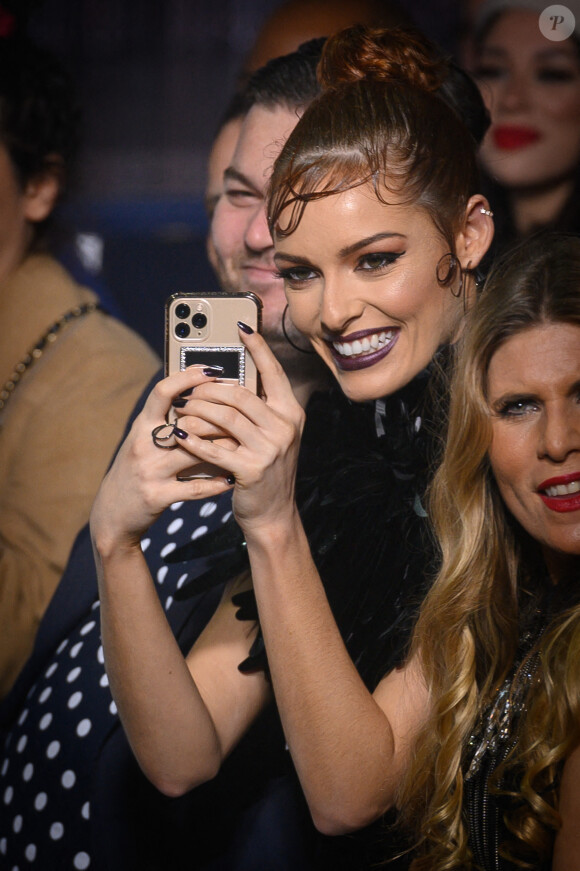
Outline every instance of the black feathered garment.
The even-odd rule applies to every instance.
[[[355,404],[346,399],[338,387],[313,396],[308,404],[297,475],[297,500],[311,549],[342,637],[357,668],[370,692],[405,656],[414,619],[434,569],[434,550],[423,505],[425,488],[433,465],[442,421],[447,353],[443,350],[433,364],[397,393],[377,402]],[[318,836],[314,849],[313,865],[320,871],[359,871],[400,852],[405,846],[391,829],[391,815],[361,832],[337,838]],[[191,555],[208,555],[213,562],[208,572],[185,585],[177,595],[187,596],[231,577],[249,566],[242,533],[233,519],[225,526],[167,556],[169,562],[185,560]],[[260,632],[246,660],[238,666],[244,672],[268,667],[266,653]],[[235,596],[239,619],[258,620],[253,590]],[[408,867],[407,855],[388,866],[396,871]],[[218,549],[221,556],[210,557]],[[313,658],[317,650],[313,639]]]
[[[433,382],[442,370],[436,362],[398,392],[380,401],[358,404],[350,402],[337,387],[328,392],[314,395],[308,406],[297,475],[297,501],[310,546],[336,620],[351,657],[369,689],[373,690],[382,677],[404,657],[412,623],[433,570],[433,549],[427,527],[423,499],[430,468],[433,462],[440,411]],[[247,555],[241,531],[233,518],[226,527],[169,555],[168,562],[186,561],[190,556],[220,551],[207,573],[185,585],[180,595],[187,596],[247,568]],[[267,667],[262,635],[258,636],[248,658],[239,666],[244,672]],[[239,619],[257,619],[258,615],[252,590],[235,596]]]

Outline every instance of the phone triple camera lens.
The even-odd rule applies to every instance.
[[[175,308],[175,316],[180,322],[175,325],[175,336],[182,339],[188,338],[191,332],[191,328],[186,321],[192,314],[190,306],[186,303],[179,303]],[[200,330],[207,326],[208,320],[206,314],[196,311],[191,318],[191,323],[195,329]]]

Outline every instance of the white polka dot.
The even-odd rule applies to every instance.
[[[34,684],[30,689],[27,694],[27,699],[29,699],[33,697],[36,692],[37,686],[37,684]]]
[[[7,851],[7,840],[4,836],[0,841],[0,854],[5,855]]]
[[[116,716],[117,714],[117,707],[114,701],[112,701],[109,707],[109,710],[112,715]]]
[[[81,671],[81,668],[77,666],[70,671],[67,676],[66,679],[67,682],[70,683],[77,679]]]
[[[22,827],[23,819],[22,815],[18,815],[14,818],[13,823],[13,830],[15,833],[19,833],[21,831]]]
[[[199,512],[200,516],[205,518],[211,516],[215,512],[217,508],[217,503],[209,501],[202,505]]]
[[[9,766],[9,760],[5,759],[1,769],[0,774],[1,776],[5,776],[8,770]]]
[[[27,718],[29,713],[29,709],[24,709],[21,715],[18,720],[18,725],[23,725],[23,724]]]
[[[97,655],[97,659],[100,664],[104,664],[104,653],[102,645],[98,648]]]
[[[27,745],[28,739],[27,735],[22,735],[17,744],[17,745],[16,749],[18,753],[22,753]]]
[[[151,539],[149,538],[143,538],[141,541],[141,546],[142,552],[145,552],[149,547],[151,543]]]
[[[179,508],[181,508],[184,503],[183,501],[179,501],[179,502],[172,503],[170,506],[170,510],[175,511],[179,510]]]
[[[64,788],[69,789],[73,787],[76,781],[76,777],[75,773],[71,770],[66,770],[63,774],[61,778],[61,783]]]
[[[105,672],[101,677],[99,683],[101,687],[108,687],[109,683],[108,675]]]
[[[182,518],[177,518],[171,522],[167,528],[167,534],[172,535],[180,530],[184,522]]]
[[[73,860],[73,864],[74,868],[78,871],[84,871],[89,867],[90,863],[90,859],[89,855],[85,852],[80,852],[75,855]]]
[[[11,802],[13,797],[14,791],[13,787],[9,785],[4,792],[3,798],[4,804],[9,805]]]
[[[83,646],[83,642],[81,641],[75,644],[71,649],[69,653],[70,658],[76,658],[76,657],[82,648]]]
[[[97,599],[93,604],[91,607],[91,610],[95,610],[99,608],[100,608],[100,600]]]
[[[78,723],[76,730],[77,735],[80,737],[85,737],[90,731],[92,727],[91,719],[85,718]]]
[[[224,524],[229,521],[229,520],[231,517],[233,512],[231,511],[229,511],[222,517],[221,522]]]
[[[42,811],[46,807],[47,803],[47,794],[44,792],[40,792],[36,797],[34,801],[34,806],[37,811]]]
[[[43,731],[47,729],[50,725],[53,719],[52,713],[46,713],[41,719],[39,723],[39,729]]]
[[[82,817],[87,820],[90,818],[90,804],[88,801],[82,806],[81,813]]]
[[[32,862],[36,859],[37,849],[36,845],[31,843],[25,849],[25,856],[28,861]]]
[[[177,582],[176,587],[178,589],[180,589],[188,578],[188,574],[186,573],[185,573],[180,576],[180,577]]]
[[[165,604],[165,609],[168,610],[171,606],[173,602],[174,601],[172,596],[168,596],[168,597]]]
[[[192,541],[203,535],[207,533],[209,527],[205,526],[200,526],[192,533],[191,537]]]
[[[58,663],[54,662],[49,667],[46,671],[45,673],[45,677],[48,678],[52,677],[52,676],[57,669],[58,667]]]
[[[84,637],[85,636],[96,626],[96,621],[92,620],[85,624],[80,631],[80,635]]]
[[[43,703],[51,696],[52,692],[52,687],[46,687],[42,692],[39,697],[39,703]]]
[[[67,707],[72,710],[78,706],[82,700],[83,696],[82,692],[78,691],[71,695],[67,703]]]
[[[167,566],[162,566],[157,573],[157,580],[159,584],[163,583],[167,574],[169,567]]]
[[[27,763],[24,768],[22,777],[25,782],[27,782],[31,780],[34,773],[34,767],[32,763]]]
[[[60,822],[54,822],[50,827],[49,833],[52,840],[58,840],[63,837],[64,831],[64,825]]]
[[[61,745],[59,741],[55,740],[49,744],[47,749],[46,754],[49,759],[52,759],[56,757],[60,751]]]
[[[175,550],[177,546],[175,542],[170,542],[161,550],[160,555],[163,559],[165,557]]]
[[[68,644],[69,640],[70,639],[66,638],[61,643],[57,649],[56,653],[59,654],[63,651]],[[47,672],[47,676],[49,676],[48,670]]]

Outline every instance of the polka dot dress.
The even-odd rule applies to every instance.
[[[90,794],[92,772],[100,749],[107,735],[118,723],[116,707],[110,693],[100,638],[99,602],[95,600],[89,612],[83,615],[73,632],[61,642],[38,681],[30,690],[19,716],[6,741],[0,764],[0,870],[13,871],[36,868],[40,871],[82,871],[91,867],[91,817]],[[215,500],[198,503],[176,503],[165,512],[142,541],[142,547],[166,612],[174,606],[174,594],[188,579],[187,564],[166,565],[163,560],[167,554],[228,520],[231,515],[229,493]]]

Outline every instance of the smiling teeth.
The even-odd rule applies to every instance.
[[[545,492],[549,497],[564,496],[575,494],[580,492],[580,480],[576,480],[567,484],[562,484],[546,488]]]
[[[382,331],[352,342],[332,342],[333,348],[342,356],[350,357],[364,355],[375,351],[390,342],[395,334],[394,330],[389,331]]]

